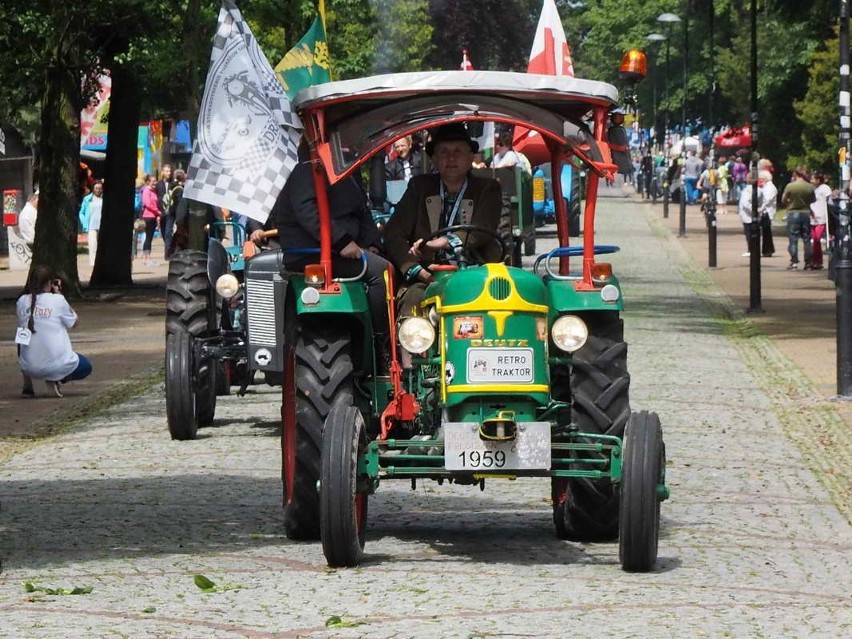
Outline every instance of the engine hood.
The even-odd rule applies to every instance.
[[[470,311],[483,310],[499,310],[542,313],[547,313],[547,291],[541,279],[534,274],[519,268],[509,267],[504,264],[487,264],[440,275],[434,283],[427,288],[426,299],[436,298],[436,309],[440,313],[449,313],[458,310]]]

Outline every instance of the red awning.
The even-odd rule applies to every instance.
[[[743,127],[731,129],[715,137],[714,142],[717,147],[726,148],[747,148],[751,146],[752,142],[752,138],[749,125],[745,124]]]

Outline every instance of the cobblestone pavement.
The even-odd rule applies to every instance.
[[[599,208],[599,241],[623,246],[612,260],[628,301],[625,322],[630,351],[632,408],[658,411],[664,424],[672,498],[664,503],[658,570],[641,576],[620,571],[616,544],[578,544],[556,540],[552,528],[547,480],[492,481],[483,492],[467,487],[385,482],[371,500],[366,562],[358,569],[327,570],[319,544],[291,543],[282,534],[277,390],[261,386],[245,398],[221,398],[216,424],[193,442],[170,442],[165,423],[162,384],[90,421],[85,428],[52,438],[14,457],[0,467],[0,637],[372,637],[840,637],[852,635],[852,531],[829,475],[832,463],[849,463],[849,434],[837,438],[846,448],[830,450],[833,462],[808,442],[841,428],[830,410],[820,409],[819,428],[809,423],[808,410],[792,411],[778,392],[788,380],[789,364],[764,339],[753,344],[724,319],[726,300],[644,208],[607,200]],[[92,588],[89,594],[65,595],[24,591],[23,582],[46,588]],[[222,587],[204,594],[192,581],[200,573]]]

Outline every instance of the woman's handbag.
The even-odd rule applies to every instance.
[[[139,233],[143,233],[146,229],[146,223],[142,218],[138,218],[134,220],[133,227],[134,232]]]

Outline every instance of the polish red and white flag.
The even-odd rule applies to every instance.
[[[573,64],[569,47],[561,20],[554,0],[544,0],[528,64],[527,72],[548,75],[559,75],[574,77]]]
[[[471,61],[470,61],[468,49],[464,48],[462,51],[463,56],[461,64],[460,69],[464,71],[473,71],[474,69]]]
[[[573,63],[562,23],[554,0],[544,0],[530,55],[527,72],[536,74],[574,77]],[[550,153],[544,141],[539,133],[516,125],[513,138],[514,149],[527,157],[533,166],[550,161]]]

